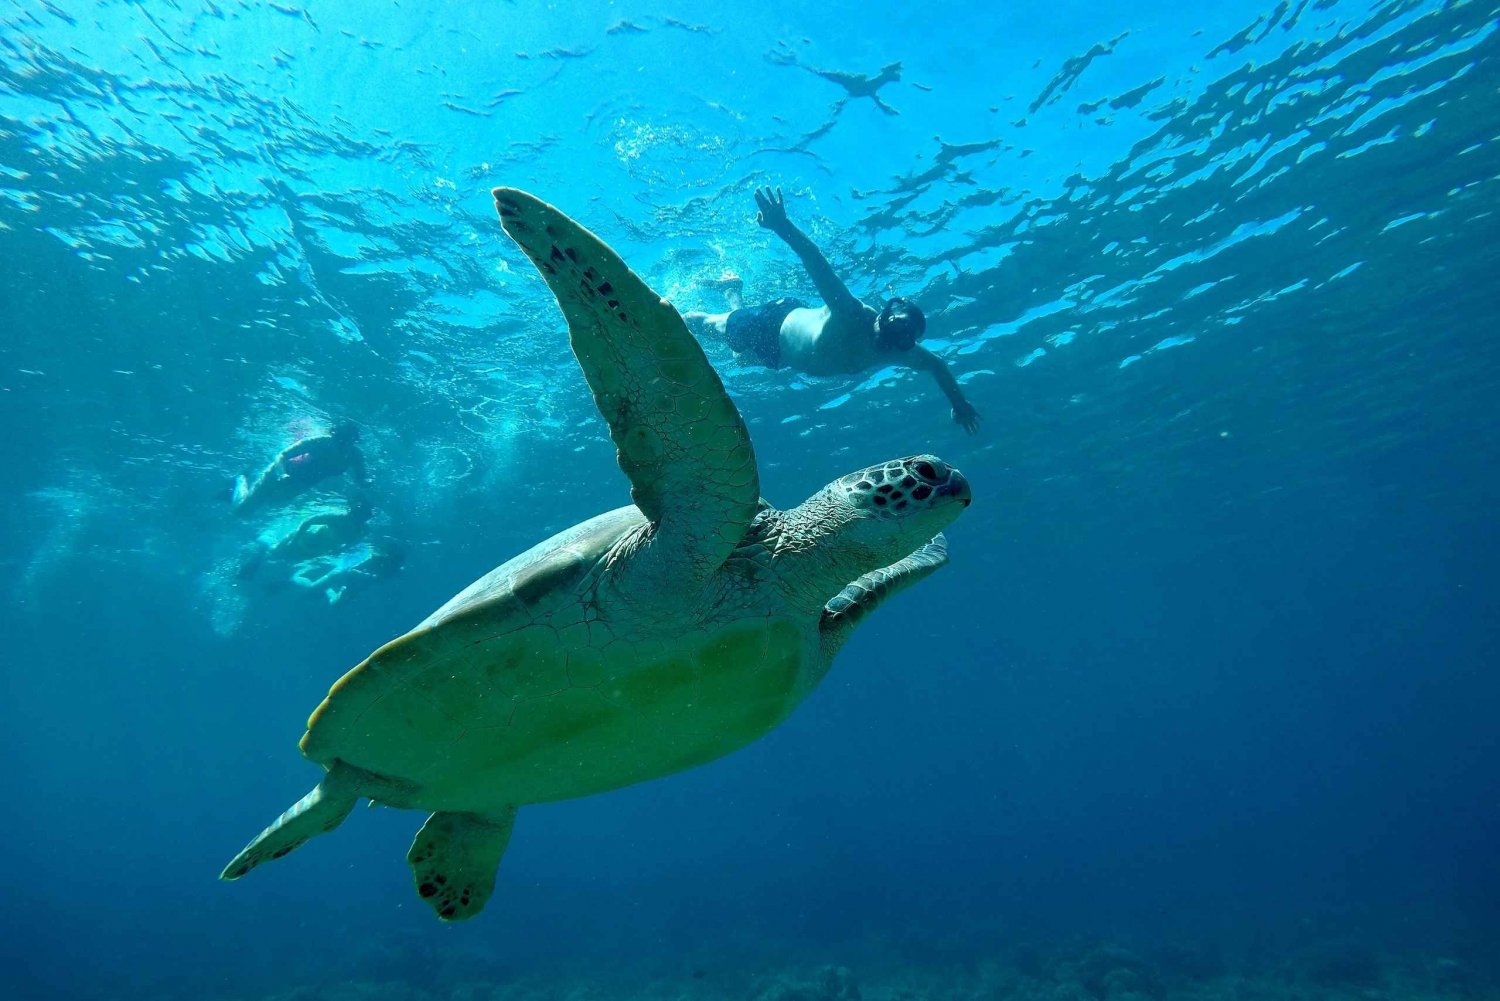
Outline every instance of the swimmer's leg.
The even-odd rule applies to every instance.
[[[244,475],[236,476],[232,497],[232,508],[238,513],[247,514],[254,508],[258,508],[268,501],[274,502],[277,494],[284,493],[281,487],[289,479],[278,460],[259,472],[252,482]]]
[[[290,582],[304,588],[312,590],[324,587],[338,572],[338,566],[330,557],[322,556],[299,562],[289,577]]]
[[[732,271],[725,271],[719,279],[710,282],[707,284],[722,291],[729,312],[743,308],[743,279]]]
[[[231,498],[232,507],[239,509],[246,503],[251,495],[250,487],[246,476],[242,474],[235,477]]]
[[[269,555],[269,550],[264,546],[257,543],[243,548],[236,574],[237,579],[247,580],[257,575],[265,564]]]
[[[727,306],[731,312],[743,308],[743,281],[738,275],[727,274],[721,281]]]
[[[682,314],[684,320],[690,332],[701,341],[713,340],[724,341],[726,334],[726,327],[729,313],[711,314],[695,311],[690,311]]]

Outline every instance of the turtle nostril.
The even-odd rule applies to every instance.
[[[926,460],[920,460],[912,464],[912,468],[916,474],[925,480],[935,483],[938,481],[939,477],[938,471],[932,463]]]

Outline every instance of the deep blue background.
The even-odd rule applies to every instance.
[[[703,964],[989,956],[1027,941],[1205,945],[1249,963],[1330,943],[1491,961],[1500,925],[1499,664],[1496,179],[1496,6],[1297,4],[1298,23],[1247,2],[1185,26],[1167,5],[1022,4],[1008,22],[979,7],[937,23],[906,10],[672,14],[711,32],[669,25],[662,11],[470,4],[447,25],[403,8],[76,6],[6,13],[0,93],[0,428],[3,825],[1,975],[24,996],[262,996],[300,984],[544,973],[588,960],[677,974]],[[701,281],[736,268],[754,297],[807,288],[793,261],[753,226],[749,190],[774,181],[859,295],[916,294],[987,424],[967,439],[922,378],[810,381],[715,360],[753,429],[767,497],[790,506],[838,474],[887,457],[932,449],[966,470],[977,502],[950,532],[953,565],[873,616],[808,703],[768,739],[710,767],[602,797],[523,810],[492,901],[480,920],[441,928],[412,893],[403,856],[419,816],[361,809],[337,833],[232,886],[212,878],[235,850],[317,779],[294,749],[307,713],[344,669],[521,547],[627,497],[544,290],[490,219],[490,184],[528,186],[583,219],[682,306],[714,305]],[[408,544],[406,572],[334,607],[236,587],[224,566],[256,530],[228,516],[223,487],[307,427],[343,416],[361,421],[379,493],[379,530]],[[839,89],[802,66],[872,74],[900,57],[903,81],[880,92],[900,116],[855,99],[829,119]],[[1073,59],[1129,30],[1054,101],[1027,112]],[[1079,110],[1167,74],[1138,108]]]

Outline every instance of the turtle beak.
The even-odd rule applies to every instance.
[[[921,480],[930,486],[934,495],[940,498],[952,498],[968,508],[973,498],[969,482],[960,470],[947,464],[937,457],[930,455],[920,455],[906,460],[907,468]]]
[[[953,497],[966,508],[972,503],[972,492],[968,479],[958,470],[953,467],[949,480],[935,491],[940,495]]]

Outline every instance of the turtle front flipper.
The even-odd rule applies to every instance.
[[[863,574],[826,603],[820,623],[825,663],[837,652],[857,624],[886,598],[920,580],[948,563],[946,538],[941,533],[915,551],[892,565]]]
[[[631,481],[633,500],[654,527],[652,550],[675,588],[713,573],[741,540],[759,505],[758,469],[746,426],[704,353],[675,308],[650,289],[607,244],[557,209],[516,188],[493,189],[502,227],[531,259],[556,297],[570,328],[570,343],[616,446],[619,465]]]
[[[465,920],[478,914],[491,896],[501,858],[510,840],[517,809],[511,805],[491,814],[456,812],[437,812],[432,814],[417,835],[408,854],[418,894],[433,907],[440,919],[447,921]]]

